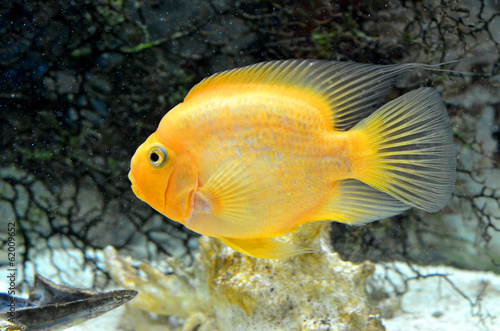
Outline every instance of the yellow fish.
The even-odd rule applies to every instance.
[[[408,93],[374,111],[373,107],[381,101],[402,72],[431,66],[415,64],[381,66],[343,62],[312,60],[286,60],[265,62],[216,74],[207,78],[193,88],[182,103],[170,110],[161,121],[157,130],[137,150],[131,161],[130,179],[134,193],[163,215],[203,235],[220,238],[226,245],[242,253],[259,258],[282,258],[312,251],[275,239],[307,222],[328,220],[357,225],[393,216],[413,206],[433,213],[444,207],[453,192],[456,175],[456,162],[449,118],[439,94],[431,88],[421,88]]]

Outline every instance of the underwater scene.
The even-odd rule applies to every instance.
[[[0,330],[120,330],[124,331],[329,330],[500,330],[500,19],[499,0],[437,1],[146,0],[0,1]]]

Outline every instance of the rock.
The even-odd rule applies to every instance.
[[[20,184],[16,184],[15,187],[16,194],[17,198],[14,202],[14,206],[17,213],[20,217],[25,217],[29,206],[29,201],[30,197],[29,194],[25,188]]]
[[[373,265],[368,262],[357,265],[340,260],[338,254],[332,252],[328,242],[328,226],[324,223],[312,223],[304,226],[297,232],[286,237],[304,247],[311,246],[318,249],[317,253],[301,255],[283,260],[269,260],[252,258],[236,252],[222,244],[218,239],[203,237],[199,238],[200,252],[191,267],[186,267],[173,258],[167,260],[171,273],[166,274],[146,263],[139,263],[139,271],[131,266],[131,262],[118,256],[113,247],[107,247],[104,252],[111,277],[125,288],[133,288],[139,291],[137,298],[130,305],[132,315],[134,308],[157,314],[179,316],[183,321],[185,330],[384,330],[377,310],[370,307],[365,291],[365,280],[373,271]]]
[[[26,326],[20,324],[14,323],[2,318],[0,318],[0,330],[17,331],[22,331],[27,330]]]
[[[15,195],[15,192],[10,184],[3,180],[0,180],[0,196],[2,199],[6,199],[10,200],[14,199]]]
[[[78,211],[77,218],[89,218],[95,215],[100,215],[102,212],[104,203],[102,193],[98,190],[97,186],[93,180],[89,176],[85,176],[79,181],[78,191],[76,197],[76,202],[78,207]]]

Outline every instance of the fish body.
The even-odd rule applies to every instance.
[[[327,119],[320,119],[316,116],[304,116],[304,109],[308,109],[311,115],[318,110],[293,95],[286,96],[287,105],[283,107],[283,95],[277,92],[271,92],[255,87],[244,92],[234,94],[222,93],[218,90],[172,109],[169,116],[159,125],[166,128],[158,132],[158,141],[164,141],[166,146],[174,146],[186,153],[186,164],[196,165],[200,189],[219,170],[226,166],[245,167],[247,173],[238,175],[243,177],[253,175],[253,180],[262,182],[248,183],[259,188],[259,194],[249,199],[246,208],[251,208],[252,215],[247,215],[249,220],[243,228],[241,222],[228,222],[221,227],[213,226],[217,220],[206,221],[207,215],[197,213],[186,220],[178,219],[194,231],[217,237],[247,238],[282,235],[303,221],[299,215],[307,215],[325,198],[334,182],[349,175],[349,168],[345,132],[332,132]],[[266,222],[252,221],[265,218]],[[205,98],[212,102],[205,105]],[[178,125],[171,126],[171,121]],[[309,199],[302,199],[305,194]],[[182,143],[176,146],[177,141]]]
[[[374,105],[380,101],[401,72],[414,69],[420,65],[379,66],[350,63],[304,60],[267,62],[214,75],[193,88],[184,101],[166,114],[155,132],[138,149],[132,159],[129,177],[135,194],[165,216],[201,234],[219,238],[230,247],[251,256],[267,258],[280,258],[311,251],[274,239],[307,222],[329,220],[353,224],[362,224],[397,214],[413,206],[430,211],[440,210],[449,198],[455,181],[455,163],[449,119],[438,94],[431,89],[418,89],[388,104],[372,114]]]

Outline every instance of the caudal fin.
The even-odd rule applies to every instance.
[[[351,129],[352,134],[359,138],[359,146],[362,146],[361,153],[357,155],[359,167],[354,171],[355,178],[409,205],[431,212],[435,212],[443,208],[448,201],[454,188],[456,177],[456,164],[455,151],[450,123],[445,107],[438,93],[430,88],[420,88],[396,99],[380,108],[370,116],[360,122]]]

